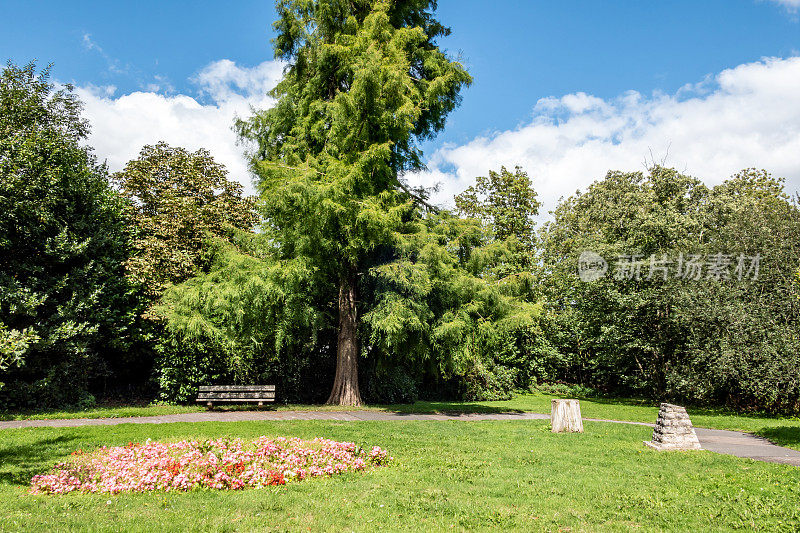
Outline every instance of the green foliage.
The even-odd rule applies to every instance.
[[[488,177],[480,176],[476,178],[476,184],[455,197],[455,205],[460,215],[480,220],[491,228],[494,238],[498,240],[505,240],[513,236],[527,251],[532,252],[535,241],[535,224],[532,218],[537,215],[540,204],[527,174],[518,165],[513,174],[504,167],[498,172],[490,171]]]
[[[123,263],[128,258],[126,222],[123,217],[123,202],[109,187],[105,166],[98,164],[89,149],[78,144],[88,135],[88,124],[80,118],[81,104],[69,87],[56,91],[48,81],[48,70],[37,73],[33,63],[21,68],[9,63],[0,76],[0,213],[0,325],[3,358],[11,357],[18,367],[6,370],[2,402],[7,407],[87,403],[89,380],[107,373],[108,366],[121,359],[129,344],[135,303],[123,274]]]
[[[243,198],[242,189],[204,149],[194,153],[162,143],[147,147],[114,178],[122,195],[111,190],[105,168],[82,143],[89,131],[71,87],[56,91],[34,64],[21,68],[9,64],[0,77],[0,352],[0,369],[7,384],[0,395],[5,407],[93,403],[92,391],[108,377],[128,384],[134,372],[148,373],[148,351],[156,355],[156,377],[163,399],[190,402],[200,384],[271,382],[283,401],[320,401],[321,385],[335,378],[331,403],[359,403],[359,379],[369,400],[391,402],[413,401],[417,394],[492,401],[555,379],[610,392],[754,410],[800,413],[800,207],[767,172],[748,169],[714,188],[674,170],[655,166],[647,173],[609,172],[605,178],[562,202],[537,238],[534,220],[541,204],[523,169],[491,171],[455,199],[457,215],[429,206],[426,188],[409,188],[403,174],[423,169],[420,144],[439,132],[471,79],[462,65],[441,51],[436,40],[450,32],[432,17],[437,4],[429,0],[280,0],[274,54],[289,66],[272,94],[277,105],[236,123],[237,134],[250,146],[260,199]],[[646,275],[648,258],[726,257],[734,263],[739,253],[760,258],[758,277],[685,279]],[[645,260],[642,278],[609,277],[587,284],[576,277],[577,256],[588,249],[612,261],[632,254]]]
[[[10,331],[4,324],[0,323],[0,371],[5,370],[11,366],[21,366],[24,362],[24,356],[29,349],[31,345],[39,340],[39,336],[32,330],[29,327],[21,331],[12,329]]]
[[[122,194],[129,202],[130,217],[137,227],[133,246],[136,252],[127,265],[132,282],[142,287],[147,297],[155,301],[169,284],[181,282],[200,270],[207,262],[203,242],[208,235],[229,237],[233,229],[252,230],[257,220],[251,198],[242,198],[242,185],[227,179],[227,172],[223,166],[215,162],[206,149],[191,153],[182,148],[173,148],[162,142],[152,146],[145,146],[137,159],[130,161],[122,171],[114,174],[113,179]]]
[[[366,309],[361,322],[362,353],[370,370],[362,375],[367,397],[377,401],[409,401],[415,397],[418,382],[431,389],[443,383],[455,395],[475,399],[505,398],[515,386],[527,386],[547,377],[548,355],[542,348],[541,306],[525,303],[503,293],[501,283],[471,274],[467,269],[474,233],[480,226],[443,213],[410,223],[395,235],[395,246],[388,246],[360,282],[361,306]],[[308,259],[278,259],[274,243],[260,236],[242,236],[235,245],[216,243],[209,271],[168,289],[156,312],[166,318],[165,333],[170,341],[162,344],[158,373],[164,398],[182,401],[191,399],[198,385],[213,382],[278,382],[282,400],[309,400],[321,381],[331,378],[332,362],[328,347],[335,336],[328,286]],[[468,242],[458,242],[462,233]]]
[[[320,3],[288,0],[278,2],[276,57],[289,61],[289,69],[272,94],[278,101],[276,106],[237,124],[241,136],[258,144],[251,161],[263,193],[261,209],[285,256],[307,256],[335,275],[343,265],[357,266],[368,253],[387,240],[405,212],[408,193],[399,176],[403,171],[421,169],[420,152],[415,140],[430,137],[443,127],[445,116],[457,105],[459,89],[471,80],[460,64],[451,61],[435,46],[435,39],[447,31],[426,12],[431,2],[395,3],[370,1],[354,3],[341,0]]]
[[[171,402],[192,403],[197,396],[199,386],[223,382],[227,384],[232,381],[228,378],[232,373],[222,352],[208,339],[203,336],[179,335],[166,330],[157,345],[157,356],[155,362],[155,373],[159,388],[159,398]]]
[[[462,396],[466,400],[480,401],[493,400],[510,400],[515,386],[516,372],[512,369],[498,365],[494,366],[491,370],[486,367],[484,361],[475,360],[464,377],[463,382],[464,391]]]
[[[220,240],[208,245],[211,255],[209,270],[167,290],[156,312],[165,318],[164,340],[161,344],[157,370],[162,396],[167,400],[182,401],[193,399],[198,385],[218,383],[277,383],[282,400],[308,400],[320,393],[317,374],[327,377],[324,364],[321,369],[319,347],[326,339],[318,334],[324,319],[319,311],[320,303],[315,301],[317,280],[314,270],[301,260],[268,260],[269,249],[264,238],[245,235],[238,239],[239,248]],[[307,387],[314,382],[318,387]]]
[[[550,300],[557,315],[555,340],[570,362],[561,372],[562,378],[618,392],[623,391],[695,402],[722,402],[740,408],[794,411],[800,410],[800,376],[798,372],[798,286],[796,276],[800,238],[800,209],[784,194],[782,182],[761,171],[747,170],[712,189],[671,169],[656,167],[649,174],[613,172],[583,193],[567,199],[555,210],[555,220],[544,230],[544,263]],[[648,278],[646,266],[640,279],[615,279],[613,274],[592,283],[580,282],[576,275],[577,257],[586,249],[612,260],[622,255],[638,254],[643,258],[668,256],[674,260],[694,254],[710,258],[719,253],[732,255],[731,274],[738,254],[761,257],[758,278],[709,279],[705,272],[701,280],[676,278],[674,263],[668,280],[659,275]]]
[[[454,381],[458,395],[472,399],[506,397],[515,386],[526,386],[543,377],[541,371],[546,365],[539,344],[541,340],[541,306],[528,303],[508,294],[504,282],[481,274],[494,268],[495,264],[482,258],[480,272],[472,272],[475,262],[473,255],[482,253],[483,230],[477,222],[459,219],[444,211],[408,226],[396,234],[395,259],[372,267],[362,286],[363,305],[370,310],[363,317],[363,335],[369,347],[364,354],[384,366],[410,365],[433,388],[439,388],[440,380]]]
[[[545,394],[553,395],[559,398],[577,398],[581,399],[588,398],[599,397],[598,391],[589,387],[577,384],[555,383],[545,383],[536,387],[537,392]],[[610,419],[611,417],[606,417]]]
[[[474,274],[483,278],[491,278],[497,280],[505,294],[530,302],[535,302],[540,299],[535,219],[540,205],[531,181],[526,172],[519,167],[512,173],[502,166],[500,172],[490,171],[488,176],[476,177],[476,184],[454,198],[458,215],[479,221],[483,231],[472,235],[476,247],[471,253],[467,268]]]

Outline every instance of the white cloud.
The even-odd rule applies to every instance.
[[[796,12],[800,6],[800,0],[769,0],[784,7],[791,12]]]
[[[453,197],[491,169],[519,164],[529,171],[547,211],[553,208],[560,196],[566,196],[604,176],[607,169],[642,170],[644,161],[668,156],[666,163],[714,184],[745,167],[765,168],[776,175],[786,177],[789,191],[800,191],[800,57],[783,59],[771,58],[729,69],[696,84],[687,85],[674,94],[644,95],[633,90],[609,100],[582,93],[544,98],[534,103],[532,120],[518,128],[482,136],[460,146],[446,146],[430,155],[429,171],[408,177],[413,185],[442,183],[434,201],[450,206]],[[254,191],[244,157],[231,128],[234,116],[249,116],[251,106],[265,109],[275,103],[266,93],[280,80],[283,64],[271,60],[251,68],[241,67],[226,59],[206,65],[192,80],[199,89],[199,98],[181,94],[164,94],[170,89],[159,79],[151,90],[115,96],[115,87],[88,86],[77,89],[93,128],[89,141],[101,159],[107,159],[111,171],[120,170],[144,145],[163,141],[192,150],[205,148],[229,169],[229,175]]]
[[[239,67],[227,59],[208,64],[193,80],[210,103],[182,94],[162,94],[171,91],[171,87],[161,78],[147,90],[114,97],[114,88],[89,86],[76,89],[85,106],[84,115],[92,124],[92,132],[88,141],[100,159],[106,159],[111,172],[121,170],[128,161],[136,157],[143,146],[161,141],[191,150],[208,149],[216,161],[225,165],[231,178],[241,182],[249,193],[254,192],[241,145],[236,146],[236,136],[231,128],[235,116],[247,117],[251,107],[264,108],[272,106],[275,102],[265,94],[280,80],[283,64],[270,60],[252,68]]]
[[[282,77],[284,63],[277,61],[266,61],[253,68],[245,68],[237,66],[232,60],[219,60],[204,67],[193,80],[201,87],[202,92],[216,101],[227,101],[234,99],[243,94],[248,97],[261,97],[273,88]]]
[[[700,83],[686,86],[673,95],[658,93],[648,96],[632,90],[614,99],[602,99],[582,93],[540,99],[535,105],[530,122],[516,129],[479,137],[464,145],[443,147],[431,155],[428,171],[409,177],[411,184],[430,186],[439,181],[442,187],[433,200],[441,204],[452,205],[452,197],[473,183],[475,177],[504,165],[510,168],[518,164],[529,172],[546,210],[554,209],[560,196],[567,196],[603,177],[608,169],[643,170],[645,161],[660,160],[668,154],[665,164],[715,184],[741,169],[749,167],[764,168],[776,175],[787,178],[787,188],[791,193],[800,190],[800,56],[785,59],[771,58],[726,70]]]
[[[82,37],[82,42],[84,46],[87,50],[96,50],[100,53],[103,53],[102,48],[98,45],[91,39],[91,35],[85,32]]]

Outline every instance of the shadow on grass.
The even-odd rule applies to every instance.
[[[256,408],[246,405],[238,405],[214,406],[214,412],[256,411],[254,410],[278,412],[287,410],[325,412],[360,411],[369,411],[391,413],[400,415],[427,414],[489,414],[512,413],[523,413],[524,410],[502,406],[491,406],[474,403],[454,401],[419,401],[412,404],[366,404],[360,407],[353,407],[318,404],[297,404],[273,405]]]
[[[685,402],[678,402],[678,404],[686,407],[692,416],[727,417],[733,417],[744,418],[754,420],[772,420],[784,418],[788,420],[788,418],[772,413],[757,411],[738,411],[725,407],[701,405],[697,405]],[[597,404],[648,407],[658,408],[662,402],[651,399],[604,396],[586,395],[577,394],[572,396],[577,399],[590,401]],[[786,427],[787,431],[794,428]],[[662,401],[672,403],[666,400]]]
[[[66,409],[21,409],[23,410],[1,411],[0,414],[0,421],[12,421],[28,417],[38,417],[58,413],[76,413],[84,411],[79,409],[72,410]]]
[[[649,399],[625,398],[576,394],[578,395],[572,395],[575,399],[589,401],[597,404],[610,405],[619,405],[645,407],[658,407],[659,403]]]
[[[800,446],[800,427],[780,426],[775,427],[766,427],[756,432],[756,434],[767,439],[776,445],[783,446],[792,447],[796,449]]]
[[[171,413],[163,413],[158,410],[162,408],[168,409],[174,406],[167,404],[157,404],[134,401],[128,404],[118,402],[100,403],[90,408],[77,408],[64,407],[60,408],[20,409],[0,411],[0,421],[9,421],[31,419],[109,418],[116,418],[132,416],[150,416]],[[144,414],[139,414],[143,408],[149,412]]]
[[[452,401],[419,401],[413,404],[402,404],[375,406],[380,408],[385,411],[390,411],[400,415],[405,414],[490,414],[513,413],[523,413],[524,410],[513,408],[506,406],[492,406],[475,403]]]
[[[723,407],[711,407],[695,406],[689,405],[687,408],[691,416],[726,417],[735,417],[741,419],[756,420],[769,420],[773,421],[777,420],[796,421],[796,418],[783,416],[777,414],[757,411],[737,411]],[[763,431],[777,429],[776,425],[769,427],[765,427]],[[785,427],[788,430],[793,429],[789,426]]]
[[[49,471],[52,466],[61,458],[72,451],[70,443],[78,437],[67,435],[62,435],[57,437],[39,439],[23,445],[0,446],[0,484],[29,486],[32,477]]]

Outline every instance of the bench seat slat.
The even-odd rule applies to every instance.
[[[233,403],[260,402],[269,403],[274,401],[274,399],[268,398],[262,399],[212,399],[214,400],[208,399],[204,400],[198,399],[195,401],[205,403],[210,402],[215,403],[226,403],[224,402]]]

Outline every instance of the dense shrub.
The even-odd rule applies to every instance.
[[[369,373],[367,377],[367,383],[364,398],[368,403],[391,404],[406,404],[416,402],[419,395],[416,381],[403,367],[394,367],[384,370],[380,370]]]
[[[470,401],[507,400],[512,398],[512,393],[515,388],[515,379],[518,371],[499,365],[494,365],[490,368],[482,361],[475,361],[469,370],[463,377],[461,385],[463,389],[463,399]]]
[[[216,350],[201,338],[181,338],[165,333],[164,337],[159,343],[159,355],[156,361],[156,373],[158,382],[160,399],[167,401],[186,403],[191,402],[196,398],[199,386],[204,385],[224,383],[232,383],[230,370],[222,353]]]

